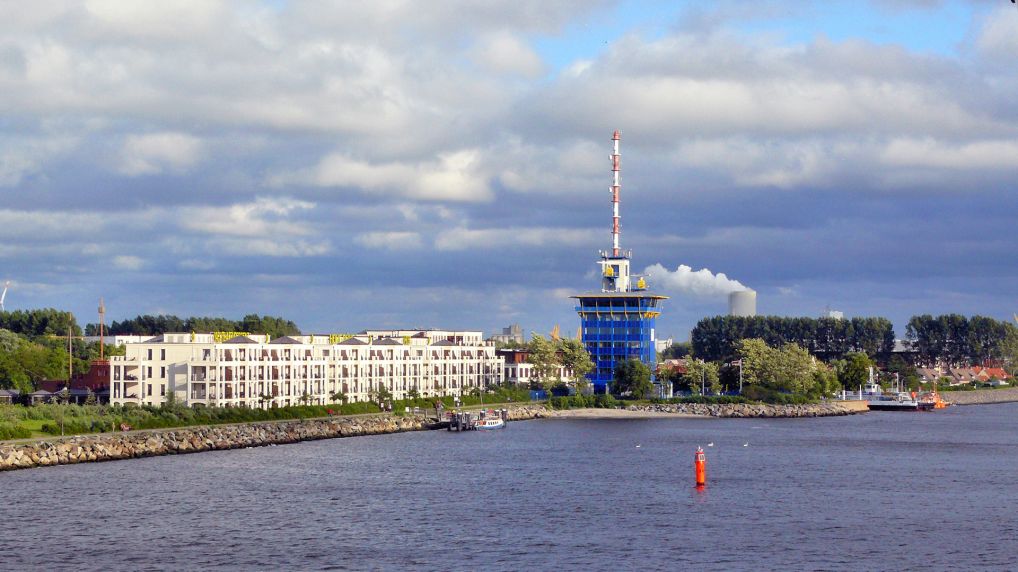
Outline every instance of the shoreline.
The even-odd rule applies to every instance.
[[[941,398],[955,405],[982,405],[1015,402],[1018,402],[1018,388],[1005,388],[1003,389],[988,389],[965,391],[946,391],[940,392]]]
[[[38,467],[125,459],[275,445],[326,439],[442,429],[444,425],[426,417],[378,414],[296,420],[285,420],[144,430],[15,441],[0,441],[0,472]],[[538,419],[577,419],[586,420],[687,418],[803,418],[853,415],[869,411],[863,401],[827,401],[813,404],[793,405],[745,404],[661,404],[631,405],[623,409],[601,409],[593,408],[553,410],[543,405],[517,405],[508,407],[510,421]],[[946,398],[957,405],[973,405],[1018,402],[1018,388],[947,393]]]

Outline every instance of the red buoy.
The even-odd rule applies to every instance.
[[[700,447],[696,450],[694,465],[695,469],[696,485],[699,487],[705,486],[706,482],[706,465],[705,454],[702,448]]]

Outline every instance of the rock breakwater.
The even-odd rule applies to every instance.
[[[227,425],[201,426],[170,429],[81,436],[25,442],[0,443],[0,471],[46,466],[118,460],[133,458],[263,446],[344,437],[384,434],[435,429],[445,426],[425,417],[380,415],[367,417],[341,417]],[[549,412],[543,407],[530,405],[509,408],[509,420],[522,420],[548,416]]]
[[[1008,388],[1006,389],[991,389],[967,391],[945,391],[940,394],[943,399],[956,405],[972,405],[1014,402],[1018,401],[1018,388]]]
[[[635,405],[628,406],[627,410],[731,418],[795,418],[851,415],[865,411],[866,407],[859,408],[849,403],[835,402],[819,402],[821,403],[789,405],[755,404],[698,404],[694,403]]]

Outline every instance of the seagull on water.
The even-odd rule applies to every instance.
[[[715,443],[711,442],[706,445],[709,447],[713,447]]]
[[[749,443],[748,442],[746,443],[743,444],[744,447],[748,447]]]
[[[637,443],[636,448],[640,448],[641,446],[642,445],[638,444]]]

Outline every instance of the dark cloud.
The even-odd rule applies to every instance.
[[[68,306],[89,320],[97,297],[104,296],[114,319],[147,312],[238,315],[253,312],[287,315],[311,331],[405,325],[494,329],[511,321],[545,332],[557,323],[570,333],[576,320],[568,293],[594,288],[593,260],[609,242],[609,137],[614,128],[623,129],[623,246],[635,249],[635,266],[710,268],[757,289],[764,312],[816,315],[828,304],[853,314],[885,314],[901,324],[911,312],[964,311],[1006,316],[1018,276],[1009,216],[1017,210],[1018,114],[1012,64],[1018,47],[990,12],[974,10],[973,28],[955,56],[935,56],[864,38],[791,44],[737,31],[733,23],[808,15],[800,4],[774,1],[747,12],[736,2],[681,13],[663,36],[647,38],[629,30],[588,59],[551,72],[530,45],[532,38],[558,34],[604,7],[587,3],[435,3],[426,10],[407,4],[174,5],[141,8],[126,4],[35,4],[0,22],[0,241],[0,262],[14,283],[7,307]],[[701,316],[725,311],[725,301],[673,292],[658,331],[682,337]],[[919,1],[872,3],[895,9],[928,7]]]

